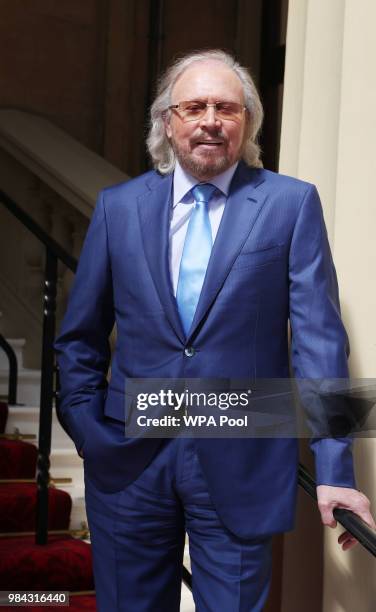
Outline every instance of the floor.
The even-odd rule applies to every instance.
[[[193,600],[192,595],[188,588],[183,584],[182,586],[181,599],[181,603],[180,612],[195,612],[195,606]]]

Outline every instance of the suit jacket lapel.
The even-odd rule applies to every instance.
[[[248,167],[241,161],[232,181],[230,194],[228,198],[209,262],[199,301],[188,337],[185,337],[172,288],[169,265],[169,238],[172,180],[173,174],[163,178],[155,175],[149,184],[149,191],[138,197],[138,210],[145,254],[154,284],[171,326],[182,343],[186,343],[198,327],[217,295],[231,269],[233,263],[252,229],[264,203],[265,194],[257,193],[256,189],[264,180],[259,171]]]
[[[166,313],[168,319],[179,339],[184,343],[185,337],[172,288],[169,265],[169,236],[172,182],[172,175],[163,178],[155,176],[149,185],[149,191],[138,198],[138,209],[145,254],[154,284]]]
[[[192,336],[215,299],[232,267],[234,261],[252,229],[265,201],[265,195],[257,193],[256,187],[264,181],[260,171],[247,167],[244,163],[240,162],[231,185],[230,192],[212,251],[200,297],[188,337]]]

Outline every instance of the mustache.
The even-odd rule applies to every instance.
[[[193,137],[191,142],[194,144],[205,142],[211,142],[215,141],[224,142],[226,141],[224,134],[220,131],[218,131],[218,132],[209,136],[208,134],[203,133]]]

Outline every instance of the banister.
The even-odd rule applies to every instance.
[[[72,271],[75,272],[77,267],[77,260],[66,252],[40,225],[36,223],[34,219],[10,198],[7,194],[0,190],[0,201],[30,232],[64,264]]]
[[[7,341],[1,333],[0,335],[0,347],[3,349],[7,356],[9,364],[8,387],[8,404],[14,405],[17,404],[17,394],[18,372],[18,367],[16,355],[11,345]]]

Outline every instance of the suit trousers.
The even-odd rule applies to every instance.
[[[101,612],[179,612],[180,606],[181,582],[185,532],[188,533],[192,572],[192,588],[197,612],[261,612],[268,594],[271,574],[271,537],[262,537],[250,540],[243,540],[234,535],[222,524],[211,501],[206,481],[201,470],[193,439],[185,438],[165,439],[157,454],[139,477],[123,490],[113,493],[100,492],[85,473],[86,506],[92,544],[97,609]]]

